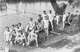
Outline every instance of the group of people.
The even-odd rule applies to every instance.
[[[22,25],[20,24],[22,23],[15,24],[10,27],[12,28],[6,27],[6,29],[4,33],[4,39],[5,39],[7,43],[8,41],[11,45],[15,44],[19,44],[25,46],[26,45],[30,45],[31,41],[34,41],[35,40],[37,48],[38,46],[38,40],[39,34],[42,30],[43,31],[46,33],[46,37],[48,38],[48,36],[50,32],[50,31],[54,31],[55,29],[55,25],[54,27],[55,24],[59,25],[59,21],[61,19],[59,19],[60,17],[56,12],[55,16],[51,10],[50,9],[48,15],[46,11],[43,11],[43,14],[39,14],[36,20],[33,21],[33,18],[30,18],[30,20],[27,25],[26,29],[24,29]],[[63,17],[63,29],[65,25],[65,23],[66,17],[69,16],[64,14]],[[28,35],[26,35],[25,31],[26,33],[27,31]],[[55,23],[53,22],[56,21]]]

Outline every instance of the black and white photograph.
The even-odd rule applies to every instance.
[[[80,0],[0,0],[0,52],[80,52]]]

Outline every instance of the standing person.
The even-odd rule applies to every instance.
[[[44,27],[46,35],[47,33],[47,37],[48,39],[49,31],[49,22],[48,18],[47,20],[48,16],[45,16],[45,20],[43,21],[44,23]]]
[[[46,14],[47,15],[46,11],[43,11],[42,17],[44,21],[45,19]]]
[[[57,20],[56,24],[59,25],[59,21],[60,15],[59,17],[58,13],[56,13],[56,20]]]
[[[26,28],[26,32],[30,32],[33,28],[33,18],[30,18],[30,20]]]
[[[65,12],[63,15],[63,20],[62,18],[63,22],[63,30],[65,26],[66,17],[68,16]]]
[[[10,32],[9,27],[6,27],[4,34],[4,40],[7,42],[9,42],[10,39],[10,35],[11,31]]]
[[[55,26],[53,28],[55,32],[56,29],[56,24],[57,20],[56,22],[56,16],[54,16],[54,18],[52,22],[53,22],[53,26]]]
[[[37,48],[38,46],[38,38],[37,40],[38,37],[36,32],[35,31],[36,29],[34,27],[33,29],[29,34],[27,38],[28,40],[27,45],[30,45],[31,41],[34,41],[35,39],[36,43]]]
[[[53,14],[51,10],[49,10],[49,15],[48,13],[50,24],[51,22],[52,31],[53,29],[53,22],[52,24],[53,18],[54,20]]]

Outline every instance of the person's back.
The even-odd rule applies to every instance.
[[[52,19],[53,21],[53,16],[54,16],[51,10],[49,10],[49,14],[48,14],[50,22]]]

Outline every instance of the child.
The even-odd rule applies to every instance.
[[[19,30],[19,27],[16,23],[15,28],[16,34]]]
[[[15,42],[16,32],[13,28],[11,35],[11,44],[12,46]]]
[[[21,30],[23,30],[23,27],[20,22],[19,24],[18,22],[19,30],[23,31]]]
[[[34,27],[33,29],[30,33],[27,38],[28,40],[27,45],[30,45],[30,42],[35,40],[36,41],[36,45],[38,48],[38,42],[37,37],[38,37],[35,31],[36,29]]]
[[[30,32],[33,28],[33,18],[30,18],[30,20],[26,28],[26,32]]]
[[[19,36],[20,44],[22,44],[22,46],[24,46],[26,42],[26,38],[24,33],[22,31],[18,32],[20,33],[20,38]]]
[[[9,43],[10,39],[10,35],[11,31],[10,32],[9,27],[6,27],[4,34],[4,40]]]
[[[63,21],[63,28],[64,30],[66,18],[68,15],[64,13],[63,16],[62,23]]]
[[[49,10],[49,15],[48,13],[50,24],[51,22],[52,31],[53,29],[53,22],[52,24],[53,18],[54,20],[53,14],[51,10]]]
[[[56,24],[59,25],[59,21],[60,17],[57,12],[56,15],[56,20],[57,20]]]
[[[11,25],[11,32],[15,29],[15,25],[13,25],[15,24]]]

